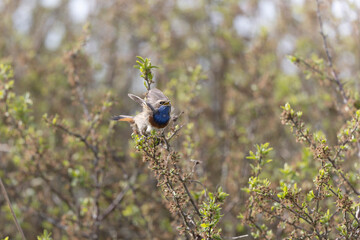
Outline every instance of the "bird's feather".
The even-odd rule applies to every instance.
[[[148,91],[146,98],[146,102],[150,103],[153,107],[157,101],[160,100],[169,101],[169,100],[163,93],[163,92],[156,88],[154,88]]]
[[[145,104],[146,104],[144,100],[141,98],[133,94],[129,93],[128,96],[134,101],[138,103],[143,106]]]
[[[131,123],[135,123],[134,118],[132,116],[122,115],[117,115],[119,116],[114,116],[110,119],[117,121],[125,121]]]
[[[128,93],[130,94],[127,95],[134,101],[138,103],[145,109],[149,109],[154,112],[155,110],[151,103],[150,103],[139,97],[133,94]]]

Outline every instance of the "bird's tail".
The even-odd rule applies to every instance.
[[[125,121],[130,123],[134,123],[134,118],[132,116],[122,115],[117,115],[119,116],[114,116],[110,119],[116,121]]]

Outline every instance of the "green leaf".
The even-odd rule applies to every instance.
[[[206,223],[202,223],[200,226],[204,228],[207,228],[211,225],[207,223]]]
[[[143,58],[140,56],[136,56],[136,59],[137,57],[140,61],[144,62],[145,61],[144,58]]]
[[[136,61],[136,64],[137,62],[139,66],[144,67],[144,64],[139,61]]]
[[[291,109],[291,107],[289,103],[286,103],[284,108],[286,111],[290,111]]]
[[[298,63],[299,61],[299,60],[296,56],[288,55],[287,58],[293,63]]]
[[[315,195],[312,189],[307,195],[307,201],[309,201],[310,202],[314,197],[315,199]]]
[[[42,235],[37,237],[37,240],[52,240],[51,235],[52,234],[45,229]]]

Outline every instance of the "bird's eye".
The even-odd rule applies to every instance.
[[[164,101],[160,101],[160,104],[163,105],[166,103]]]

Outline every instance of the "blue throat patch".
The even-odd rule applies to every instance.
[[[157,112],[153,115],[153,120],[154,118],[155,123],[160,124],[160,125],[165,124],[170,120],[170,116],[171,106],[167,106],[161,105],[163,106],[160,106]]]

